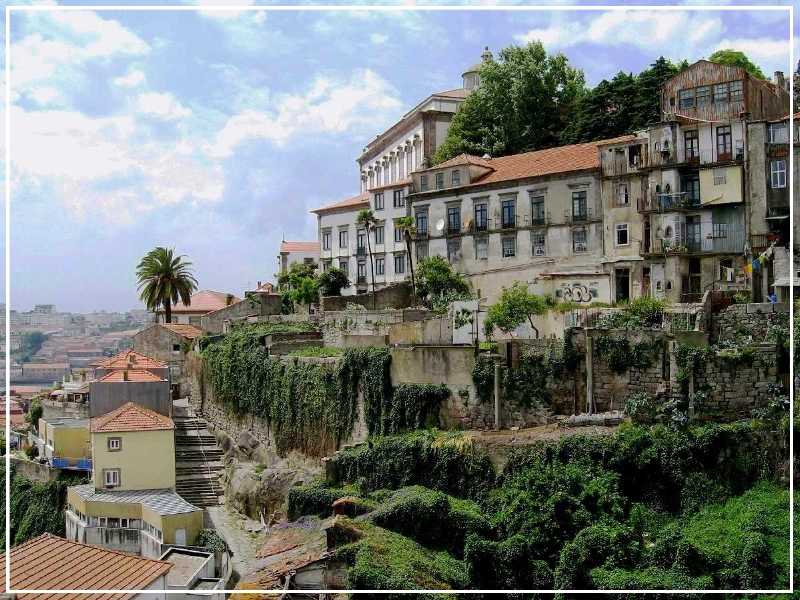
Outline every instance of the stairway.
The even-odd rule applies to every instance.
[[[174,405],[173,418],[175,426],[176,492],[189,503],[201,508],[219,505],[223,491],[218,478],[223,468],[222,460],[223,452],[217,445],[216,438],[208,431],[206,422],[195,415],[191,408],[177,400]]]

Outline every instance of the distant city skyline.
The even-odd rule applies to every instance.
[[[135,268],[139,258],[154,246],[167,245],[190,257],[200,288],[240,294],[260,281],[273,281],[280,239],[316,239],[315,221],[307,211],[358,192],[356,158],[366,144],[432,91],[460,87],[462,70],[478,61],[484,45],[496,53],[505,46],[540,39],[549,52],[564,51],[573,66],[583,69],[590,86],[621,71],[638,73],[661,55],[671,59],[695,61],[722,47],[743,50],[768,76],[778,69],[789,73],[786,12],[686,11],[671,12],[344,12],[58,12],[14,13],[12,24],[12,308],[19,311],[50,302],[65,312],[120,311],[142,308],[136,290]]]

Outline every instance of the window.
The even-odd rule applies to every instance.
[[[374,194],[374,204],[375,210],[384,210],[384,196],[383,192],[379,192]]]
[[[130,526],[130,522],[128,518],[120,518],[120,527],[124,528],[128,528]]]
[[[181,348],[180,344],[173,344],[172,347],[172,352],[175,353],[179,353]]]
[[[730,101],[731,102],[743,101],[743,81],[734,81],[729,83]]]
[[[625,246],[629,244],[629,227],[627,223],[623,224],[616,224],[615,229],[615,246]]]
[[[769,143],[788,143],[788,125],[785,123],[773,123],[769,125]]]
[[[710,103],[711,99],[711,86],[702,86],[697,88],[695,94],[696,98],[696,103],[697,107],[705,106]]]
[[[456,187],[460,185],[460,170],[456,169],[452,171],[451,176],[451,185],[452,187]]]
[[[504,258],[509,257],[514,257],[516,253],[515,249],[515,245],[516,239],[513,237],[504,237],[502,240],[502,255]]]
[[[327,272],[331,268],[332,264],[332,260],[323,260],[322,262],[323,272]]]
[[[623,207],[629,205],[629,187],[627,183],[621,183],[618,185],[616,198],[617,200],[617,206]]]
[[[474,205],[475,221],[475,231],[486,231],[488,228],[488,204],[485,202],[481,202]]]
[[[686,202],[690,205],[696,205],[700,203],[700,188],[699,175],[695,173],[684,177],[681,180],[681,192],[685,194]]]
[[[366,234],[364,229],[358,229],[357,232],[357,254],[366,254]]]
[[[511,228],[515,227],[515,199],[507,199],[501,201],[501,219],[503,228]]]
[[[377,257],[375,260],[375,271],[376,275],[385,275],[385,257]]]
[[[475,238],[475,258],[479,260],[484,260],[488,259],[488,237],[483,236]]]
[[[457,262],[461,258],[460,253],[461,246],[460,239],[447,239],[447,253],[448,261],[451,263]]]
[[[346,230],[340,230],[339,233],[339,247],[342,248],[348,248],[348,231]]]
[[[394,254],[394,270],[395,274],[404,274],[405,270],[405,254]]]
[[[718,160],[730,160],[732,151],[731,132],[731,126],[720,126],[716,128],[717,150]]]
[[[416,230],[418,235],[427,235],[428,231],[428,215],[427,211],[418,211],[416,214]]]
[[[409,146],[406,150],[406,171],[409,175],[411,173],[413,169],[413,165],[412,161],[413,159],[413,155],[410,147]]]
[[[713,169],[713,179],[714,185],[722,185],[726,184],[726,169]]]
[[[420,187],[423,192],[428,190],[428,176],[426,175],[421,175],[420,178]]]
[[[786,162],[785,158],[780,160],[772,160],[770,163],[770,176],[771,188],[775,189],[780,188],[786,188]]]
[[[428,245],[427,241],[419,241],[415,243],[416,251],[416,256],[418,262],[428,257]]]
[[[544,231],[531,231],[532,255],[535,257],[542,256],[546,256],[546,248],[545,246],[546,236]]]
[[[375,244],[378,245],[384,244],[385,225],[380,225],[375,227],[374,232]]]
[[[395,190],[393,193],[393,206],[396,208],[400,208],[405,206],[405,201],[404,192],[401,188],[401,190]]]
[[[460,221],[460,206],[456,205],[457,206],[447,206],[447,232],[451,234],[454,233],[459,233],[461,228]]]
[[[394,238],[393,238],[395,243],[402,243],[404,240],[404,230],[398,226],[395,221],[393,229],[394,233]]]
[[[585,221],[587,218],[587,195],[586,191],[572,192],[572,213],[573,221]]]
[[[690,89],[686,90],[679,90],[679,107],[682,109],[695,107],[695,96],[694,89]]]
[[[109,451],[121,451],[121,444],[122,440],[118,437],[109,437],[107,440],[107,446]]]
[[[713,86],[713,95],[714,103],[724,103],[728,102],[728,83],[721,83]]]
[[[345,275],[349,277],[349,261],[345,260],[340,260],[339,263],[339,269],[343,271]]]
[[[445,173],[441,172],[440,173],[436,173],[435,178],[435,185],[437,190],[445,188],[444,187],[444,174]]]
[[[582,253],[587,252],[588,248],[587,241],[587,231],[583,228],[575,229],[572,231],[573,253]]]
[[[120,484],[120,469],[104,469],[103,474],[104,486],[108,488],[111,487],[118,487]]]
[[[714,238],[727,238],[728,234],[729,224],[727,223],[713,223],[712,230],[712,234]]]
[[[536,224],[541,225],[545,223],[545,213],[544,196],[540,195],[531,197],[531,206],[532,224]]]
[[[357,264],[357,277],[358,283],[366,283],[366,262],[360,260]]]
[[[322,232],[322,250],[331,250],[331,234],[330,229]]]
[[[684,132],[684,142],[685,160],[689,161],[699,157],[699,145],[698,130],[690,130]]]

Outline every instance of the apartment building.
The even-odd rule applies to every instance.
[[[649,268],[651,292],[674,302],[696,302],[709,289],[749,289],[752,283],[744,266],[752,262],[753,248],[747,232],[763,226],[750,218],[756,214],[747,208],[757,199],[750,198],[752,174],[764,169],[763,161],[754,164],[747,151],[754,146],[748,143],[748,122],[780,119],[788,113],[789,97],[779,78],[773,83],[754,78],[743,69],[700,60],[669,80],[661,91],[662,122],[646,131],[648,149],[639,165],[631,165],[630,170],[647,174],[647,185],[639,202],[639,212],[643,215],[642,269]],[[757,202],[766,203],[762,192]]]
[[[90,428],[93,468],[90,484],[69,487],[67,492],[66,529],[67,539],[150,557],[160,557],[166,545],[192,545],[203,524],[202,509],[189,504],[175,492],[175,455],[174,424],[171,418],[133,403],[127,403],[109,413],[91,419]]]
[[[611,282],[604,268],[604,234],[598,142],[592,142],[496,158],[461,155],[432,168],[422,169],[414,173],[413,193],[409,196],[416,225],[414,256],[417,261],[431,255],[446,257],[456,270],[466,275],[481,298],[490,303],[498,298],[502,288],[518,281],[526,281],[534,292],[574,302],[611,301]],[[624,142],[633,136],[601,143]]]
[[[433,93],[416,105],[389,128],[375,137],[364,149],[357,160],[360,174],[360,194],[311,211],[318,217],[318,231],[322,270],[335,266],[347,271],[352,284],[343,294],[361,293],[371,289],[372,273],[368,253],[372,250],[374,265],[374,281],[377,287],[406,280],[409,276],[403,232],[397,225],[398,219],[411,215],[407,200],[412,182],[412,173],[419,169],[429,167],[432,156],[446,138],[451,120],[466,96],[480,84],[479,71],[482,63],[493,59],[487,47],[481,57],[481,61],[468,68],[462,75],[462,87]],[[375,227],[368,231],[356,224],[358,211],[371,208],[377,221]]]

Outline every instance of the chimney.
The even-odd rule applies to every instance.
[[[261,281],[257,281],[257,286],[256,290],[257,289],[261,288],[262,283]]]
[[[773,83],[782,89],[787,89],[785,77],[783,71],[775,71],[773,77]]]
[[[127,370],[124,370],[123,373],[123,381],[129,381],[129,374]]]
[[[232,304],[233,300],[233,295],[231,294],[227,294],[226,297],[226,306],[228,306]]]

